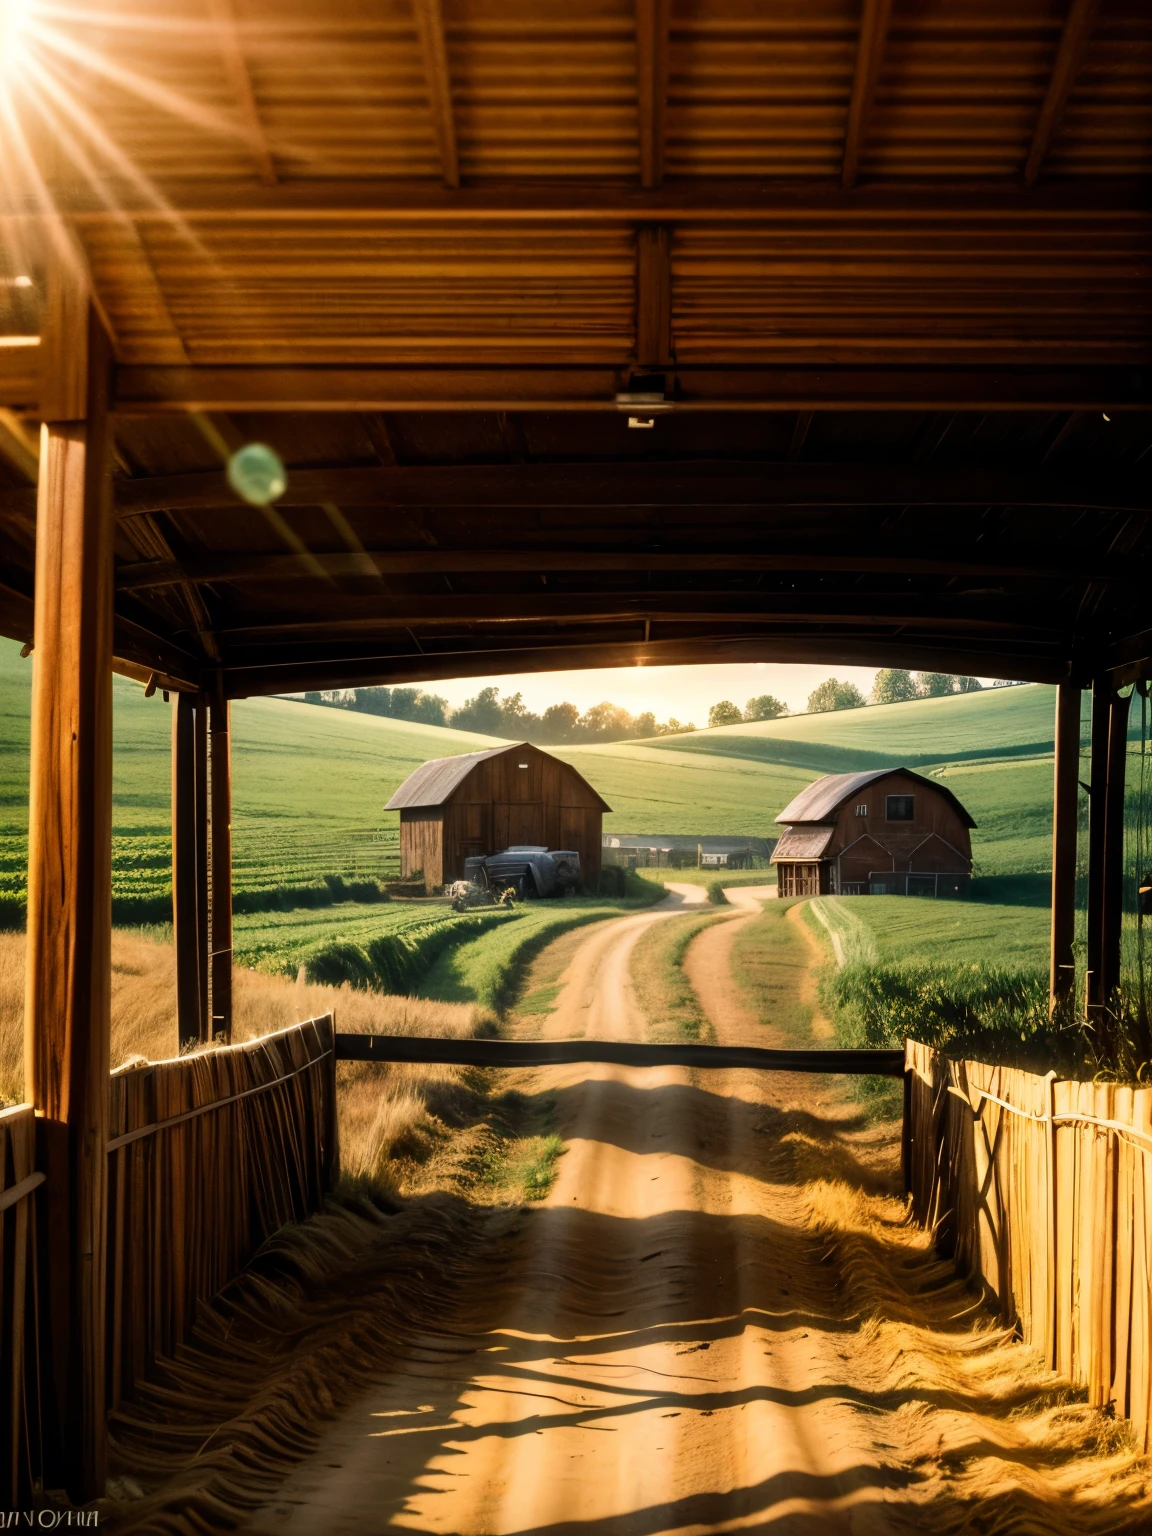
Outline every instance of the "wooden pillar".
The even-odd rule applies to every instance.
[[[1091,719],[1091,760],[1089,800],[1085,1005],[1089,1013],[1098,1010],[1103,1003],[1103,932],[1104,852],[1107,799],[1107,772],[1110,690],[1107,678],[1098,677],[1093,681]]]
[[[196,695],[194,722],[196,919],[196,954],[199,1012],[199,1040],[205,1042],[211,1040],[210,963],[209,959],[210,943],[209,789],[208,778],[208,713],[206,695]]]
[[[1124,806],[1128,725],[1131,697],[1113,692],[1110,699],[1107,762],[1107,791],[1105,815],[1104,856],[1101,925],[1101,983],[1102,1001],[1107,1005],[1121,982],[1121,966],[1123,877]]]
[[[212,1011],[211,1032],[214,1037],[223,1035],[225,1042],[230,1043],[232,1034],[232,873],[230,743],[230,706],[227,700],[218,697],[210,705],[211,778],[211,991]]]
[[[199,842],[198,827],[196,708],[194,695],[182,692],[175,695],[173,713],[172,780],[173,923],[176,954],[178,1039],[181,1051],[202,1039],[201,956],[197,851]]]
[[[37,1112],[41,1162],[48,1176],[45,1199],[43,1414],[47,1480],[81,1503],[105,1492],[105,1420],[106,1154],[110,1023],[113,532],[108,411],[111,349],[78,271],[51,271],[42,335],[42,425],[37,521],[32,706],[25,1035],[26,1090]]]
[[[1050,1014],[1054,1014],[1058,1006],[1073,994],[1075,977],[1074,951],[1075,911],[1081,703],[1081,690],[1078,683],[1063,683],[1057,689],[1055,733],[1051,925]]]

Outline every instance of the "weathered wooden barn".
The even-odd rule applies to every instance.
[[[611,809],[580,773],[565,762],[529,744],[514,744],[426,762],[406,779],[392,796],[385,809],[399,811],[402,873],[406,878],[422,872],[427,891],[463,877],[465,857],[491,854],[520,843],[578,851],[585,884],[595,885],[601,871],[602,813]]]
[[[780,896],[834,893],[843,895],[880,894],[951,896],[963,894],[972,870],[970,831],[976,824],[956,796],[947,787],[904,768],[823,776],[797,795],[775,820],[786,828],[771,857],[778,868]]]

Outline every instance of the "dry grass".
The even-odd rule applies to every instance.
[[[342,1169],[352,1180],[364,1178],[393,1189],[403,1180],[388,1166],[394,1155],[417,1160],[437,1138],[436,1112],[458,1092],[460,1069],[446,1067],[342,1063],[338,1070]],[[308,983],[237,968],[234,973],[234,1039],[247,1040],[332,1011],[342,1032],[472,1037],[490,1024],[490,1014],[473,1004],[446,1004]],[[112,946],[112,1067],[134,1058],[165,1059],[176,1053],[175,948],[131,931],[115,931]],[[19,1103],[23,1097],[23,1027],[25,940],[22,934],[0,934],[0,1103]]]

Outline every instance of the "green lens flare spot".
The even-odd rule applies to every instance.
[[[250,443],[234,452],[227,463],[227,480],[236,494],[254,506],[268,506],[280,498],[287,490],[287,474],[282,461],[274,450],[262,443]]]

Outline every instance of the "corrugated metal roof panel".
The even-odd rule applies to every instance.
[[[479,762],[518,749],[520,743],[428,761],[415,770],[397,789],[385,807],[386,810],[439,806],[445,802]]]

